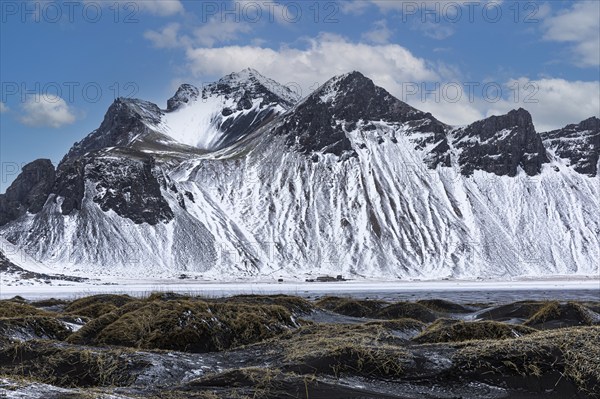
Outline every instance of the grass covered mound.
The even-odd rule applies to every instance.
[[[542,329],[549,329],[576,326],[588,326],[600,323],[598,319],[598,314],[578,303],[574,302],[569,302],[564,304],[554,301],[547,303],[531,316],[524,324],[530,326]]]
[[[525,321],[540,309],[548,304],[548,301],[519,301],[512,303],[493,307],[485,310],[479,313],[475,318],[482,320],[505,321],[517,319]]]
[[[387,302],[376,300],[362,300],[349,298],[333,297],[325,297],[315,302],[318,307],[346,316],[367,318],[380,319],[399,319],[408,318],[428,323],[433,321],[438,317],[436,313],[420,303],[408,302],[399,302],[391,304]]]
[[[331,311],[342,315],[354,317],[371,317],[387,304],[383,301],[369,300],[361,300],[349,298],[335,297],[331,296],[322,298],[316,301],[315,305],[323,309]]]
[[[469,313],[473,310],[468,307],[445,300],[439,299],[427,299],[425,300],[418,300],[416,303],[424,306],[435,312],[446,313]]]
[[[366,326],[381,326],[387,329],[395,331],[402,331],[421,330],[425,328],[426,324],[417,320],[408,318],[404,318],[402,319],[397,319],[377,321],[373,321],[365,323]]]
[[[444,319],[440,319],[427,327],[421,334],[414,338],[414,342],[425,343],[458,342],[472,340],[480,340],[493,339],[495,340],[513,338],[532,333],[538,330],[523,326],[513,325],[491,321],[484,321],[468,322]]]
[[[6,339],[11,340],[23,341],[35,339],[65,340],[71,333],[71,329],[67,328],[65,324],[53,317],[43,316],[26,316],[24,317],[0,318],[0,336]]]
[[[300,328],[281,342],[284,353],[284,360],[288,363],[285,369],[304,374],[324,373],[338,376],[343,373],[348,373],[376,378],[381,377],[390,377],[402,375],[406,364],[412,360],[412,356],[393,343],[397,340],[389,330],[380,325],[350,324],[314,324]]]
[[[66,306],[71,303],[70,302],[62,299],[50,298],[48,299],[44,299],[30,302],[31,305],[37,308],[47,308],[62,307]]]
[[[398,303],[391,304],[383,308],[374,316],[375,318],[390,319],[409,318],[421,321],[427,323],[435,321],[438,317],[438,315],[422,304],[410,302],[396,302]]]
[[[300,315],[309,313],[313,311],[314,307],[312,303],[304,298],[286,295],[237,295],[235,296],[229,297],[219,301],[219,302],[234,303],[240,303],[254,305],[254,304],[265,305],[273,305],[282,306],[292,313]]]
[[[101,294],[82,298],[72,302],[65,308],[65,312],[70,314],[88,317],[92,318],[96,318],[113,311],[127,304],[138,300],[126,295]]]
[[[10,300],[0,300],[0,318],[13,317],[20,317],[36,315],[51,315],[52,313],[39,309],[26,303],[20,301]]]
[[[161,349],[191,352],[208,352],[228,349],[236,346],[258,342],[275,336],[297,326],[287,309],[276,305],[252,305],[237,303],[208,303],[200,300],[179,299],[167,301],[159,300],[130,303],[90,322],[69,338],[69,342],[102,345],[107,344],[146,349]]]
[[[148,366],[147,362],[135,361],[131,357],[124,356],[124,350],[99,350],[65,346],[64,344],[47,341],[29,341],[16,343],[0,349],[0,374],[26,377],[33,380],[63,387],[127,386],[132,383],[135,378],[135,370],[140,370]]]
[[[572,397],[573,387],[591,397],[600,397],[600,327],[577,327],[540,332],[511,340],[487,341],[474,341],[463,344],[454,356],[456,370],[464,376],[495,385],[506,384],[514,388],[522,388],[532,392],[563,392],[566,397]]]

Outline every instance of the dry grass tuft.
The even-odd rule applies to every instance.
[[[498,380],[519,376],[524,381],[534,381],[536,387],[553,390],[562,383],[573,383],[578,390],[594,397],[600,397],[600,327],[573,327],[549,331],[540,332],[509,340],[489,341],[472,341],[461,345],[454,357],[456,368],[464,374],[478,375],[481,379]]]
[[[398,302],[387,306],[380,310],[375,316],[376,318],[389,319],[410,318],[427,323],[435,321],[438,317],[438,315],[422,304],[410,302]]]
[[[70,343],[105,344],[147,349],[163,349],[193,352],[206,352],[217,351],[264,340],[275,336],[297,326],[286,308],[274,305],[255,305],[228,303],[209,303],[198,300],[158,300],[127,304],[119,309],[93,320],[69,338]]]
[[[392,343],[396,340],[389,330],[380,325],[318,324],[303,327],[291,334],[282,344],[286,361],[290,363],[288,369],[306,374],[319,372],[328,373],[337,376],[345,372],[373,377],[379,377],[402,376],[405,364],[412,359],[412,355]]]
[[[122,295],[102,294],[87,297],[76,300],[71,303],[65,308],[65,312],[70,314],[88,317],[92,318],[96,318],[109,313],[129,303],[138,301],[137,300],[127,295]]]
[[[233,296],[220,301],[220,302],[233,303],[241,303],[253,305],[273,305],[282,306],[292,313],[297,314],[306,314],[311,312],[315,309],[312,303],[305,299],[300,297],[285,295],[239,295]]]
[[[0,318],[13,317],[18,317],[38,315],[52,315],[53,313],[42,310],[28,304],[19,301],[7,300],[0,300]]]
[[[439,299],[427,299],[415,302],[426,307],[435,312],[446,313],[468,313],[472,311],[470,309],[462,305],[445,300]]]
[[[371,317],[383,307],[386,303],[381,301],[369,300],[358,300],[350,298],[332,297],[324,297],[314,303],[319,307],[339,314],[354,317]]]
[[[70,347],[49,341],[29,341],[16,343],[10,346],[0,349],[0,374],[23,377],[44,383],[65,387],[128,386],[134,381],[134,375],[132,371],[141,369],[149,365],[144,362],[137,362],[125,356],[123,350],[99,350],[85,349],[78,347]]]
[[[593,325],[596,321],[593,319],[591,310],[579,303],[573,302],[569,302],[565,304],[561,304],[558,302],[554,301],[547,303],[531,316],[524,324],[541,328],[555,328],[573,326],[578,326]]]
[[[41,338],[39,339],[65,340],[72,331],[65,326],[66,325],[53,317],[43,316],[27,316],[23,317],[5,318],[0,319],[0,336],[10,339],[25,340]]]
[[[496,340],[514,338],[536,332],[537,330],[524,326],[514,325],[491,321],[483,321],[469,322],[441,319],[428,326],[421,334],[414,338],[414,342],[425,343],[458,342],[472,340],[481,340],[492,339]]]

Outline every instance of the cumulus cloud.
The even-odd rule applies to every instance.
[[[283,83],[293,81],[302,87],[303,93],[307,94],[317,83],[321,84],[333,76],[356,70],[360,71],[369,76],[379,84],[385,86],[397,81],[418,81],[439,79],[438,74],[422,59],[415,56],[405,48],[396,44],[372,45],[351,42],[341,36],[329,34],[322,34],[315,38],[306,39],[307,48],[294,48],[283,46],[278,49],[265,48],[256,46],[228,46],[216,48],[188,48],[187,55],[190,69],[195,76],[200,77],[208,75],[219,76],[248,67],[253,67],[268,76]]]
[[[9,107],[8,106],[7,107],[5,103],[1,102],[0,103],[0,113],[4,113],[9,111]]]
[[[323,33],[315,37],[303,37],[291,45],[282,45],[277,48],[266,47],[261,40],[248,45],[233,45],[213,46],[222,41],[232,40],[241,31],[225,29],[218,34],[207,28],[195,32],[194,39],[182,46],[185,50],[186,66],[192,80],[200,79],[208,81],[248,67],[255,68],[263,74],[295,89],[301,87],[301,94],[305,96],[332,77],[355,70],[359,71],[398,98],[421,110],[430,112],[443,122],[454,125],[463,125],[494,114],[505,113],[512,109],[523,107],[532,113],[536,127],[539,131],[557,128],[598,114],[598,82],[582,82],[551,78],[532,80],[522,78],[496,83],[503,95],[493,101],[484,98],[482,87],[486,82],[481,82],[471,97],[461,82],[463,78],[461,71],[455,66],[424,59],[416,56],[404,47],[393,43],[380,43],[387,39],[385,35],[363,36],[362,41],[355,42],[337,34]],[[164,40],[146,36],[158,46],[181,45],[177,26],[164,30]],[[449,84],[453,87],[462,87],[462,95],[456,100],[447,98],[444,91]],[[441,86],[432,94],[426,94],[437,81]],[[375,30],[388,28],[382,20],[375,25]],[[514,87],[517,83],[521,90],[515,100]],[[407,83],[414,91],[407,96]],[[532,98],[531,91],[532,84],[536,91]]]
[[[238,22],[231,20],[223,21],[219,18],[213,16],[209,21],[194,29],[191,35],[180,34],[182,26],[178,23],[171,23],[158,30],[148,30],[144,33],[144,37],[152,43],[154,47],[161,48],[170,48],[200,46],[211,47],[216,45],[233,41],[240,38],[241,34],[246,34],[252,31],[250,23]]]
[[[75,122],[76,118],[73,112],[64,100],[59,96],[48,94],[29,96],[23,106],[24,114],[19,118],[22,123],[29,126],[40,127],[47,127],[58,128]]]
[[[426,36],[438,40],[442,40],[447,38],[451,36],[455,33],[455,29],[451,25],[447,24],[443,24],[438,22],[426,21],[416,21],[412,24],[411,29],[416,30],[422,32]]]
[[[596,67],[600,65],[600,2],[594,1],[583,1],[574,4],[568,10],[564,10],[555,15],[549,17],[544,20],[543,25],[545,32],[543,36],[545,40],[572,44],[572,50],[575,58],[572,62],[583,67]]]
[[[338,0],[338,6],[341,12],[345,14],[350,14],[359,15],[363,14],[366,10],[372,3],[368,1],[364,0]]]
[[[173,48],[180,47],[190,44],[190,39],[186,36],[179,36],[180,24],[178,23],[172,23],[167,25],[158,31],[149,30],[144,33],[144,37],[150,41],[151,41],[154,46],[158,48]]]
[[[388,42],[393,33],[393,31],[388,28],[386,20],[380,20],[375,22],[372,30],[365,32],[362,36],[364,40],[374,43],[379,44],[384,44]]]
[[[194,34],[195,42],[203,46],[208,46],[210,47],[218,43],[230,42],[239,38],[241,34],[249,33],[252,29],[248,23],[230,20],[223,21],[219,18],[213,17],[206,23],[195,29]]]
[[[156,15],[161,16],[169,16],[183,13],[184,9],[183,5],[180,0],[144,0],[136,2],[139,4],[141,10],[144,10]]]

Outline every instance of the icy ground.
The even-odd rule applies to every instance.
[[[61,298],[70,299],[101,293],[124,293],[134,296],[146,296],[153,292],[173,292],[214,297],[218,297],[245,294],[284,294],[306,296],[334,295],[387,300],[413,300],[431,298],[441,298],[462,303],[473,302],[504,302],[529,299],[600,300],[600,279],[591,277],[583,278],[558,277],[545,279],[524,279],[508,281],[479,281],[457,280],[427,281],[372,281],[316,282],[287,281],[280,283],[272,281],[237,281],[225,282],[193,280],[153,279],[111,281],[98,279],[81,283],[54,281],[50,284],[22,285],[7,285],[0,279],[0,300],[18,295],[27,299]]]

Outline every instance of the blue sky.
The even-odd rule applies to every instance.
[[[600,113],[600,1],[511,2],[507,1],[381,1],[377,0],[301,2],[243,1],[74,1],[5,1],[0,2],[0,154],[2,169],[0,189],[3,193],[23,164],[44,156],[57,164],[72,144],[99,126],[106,110],[117,95],[144,98],[165,107],[166,101],[183,81],[201,85],[248,66],[305,94],[336,74],[359,70],[398,97],[450,124],[463,124],[521,106],[531,111],[538,131],[556,128]]]

